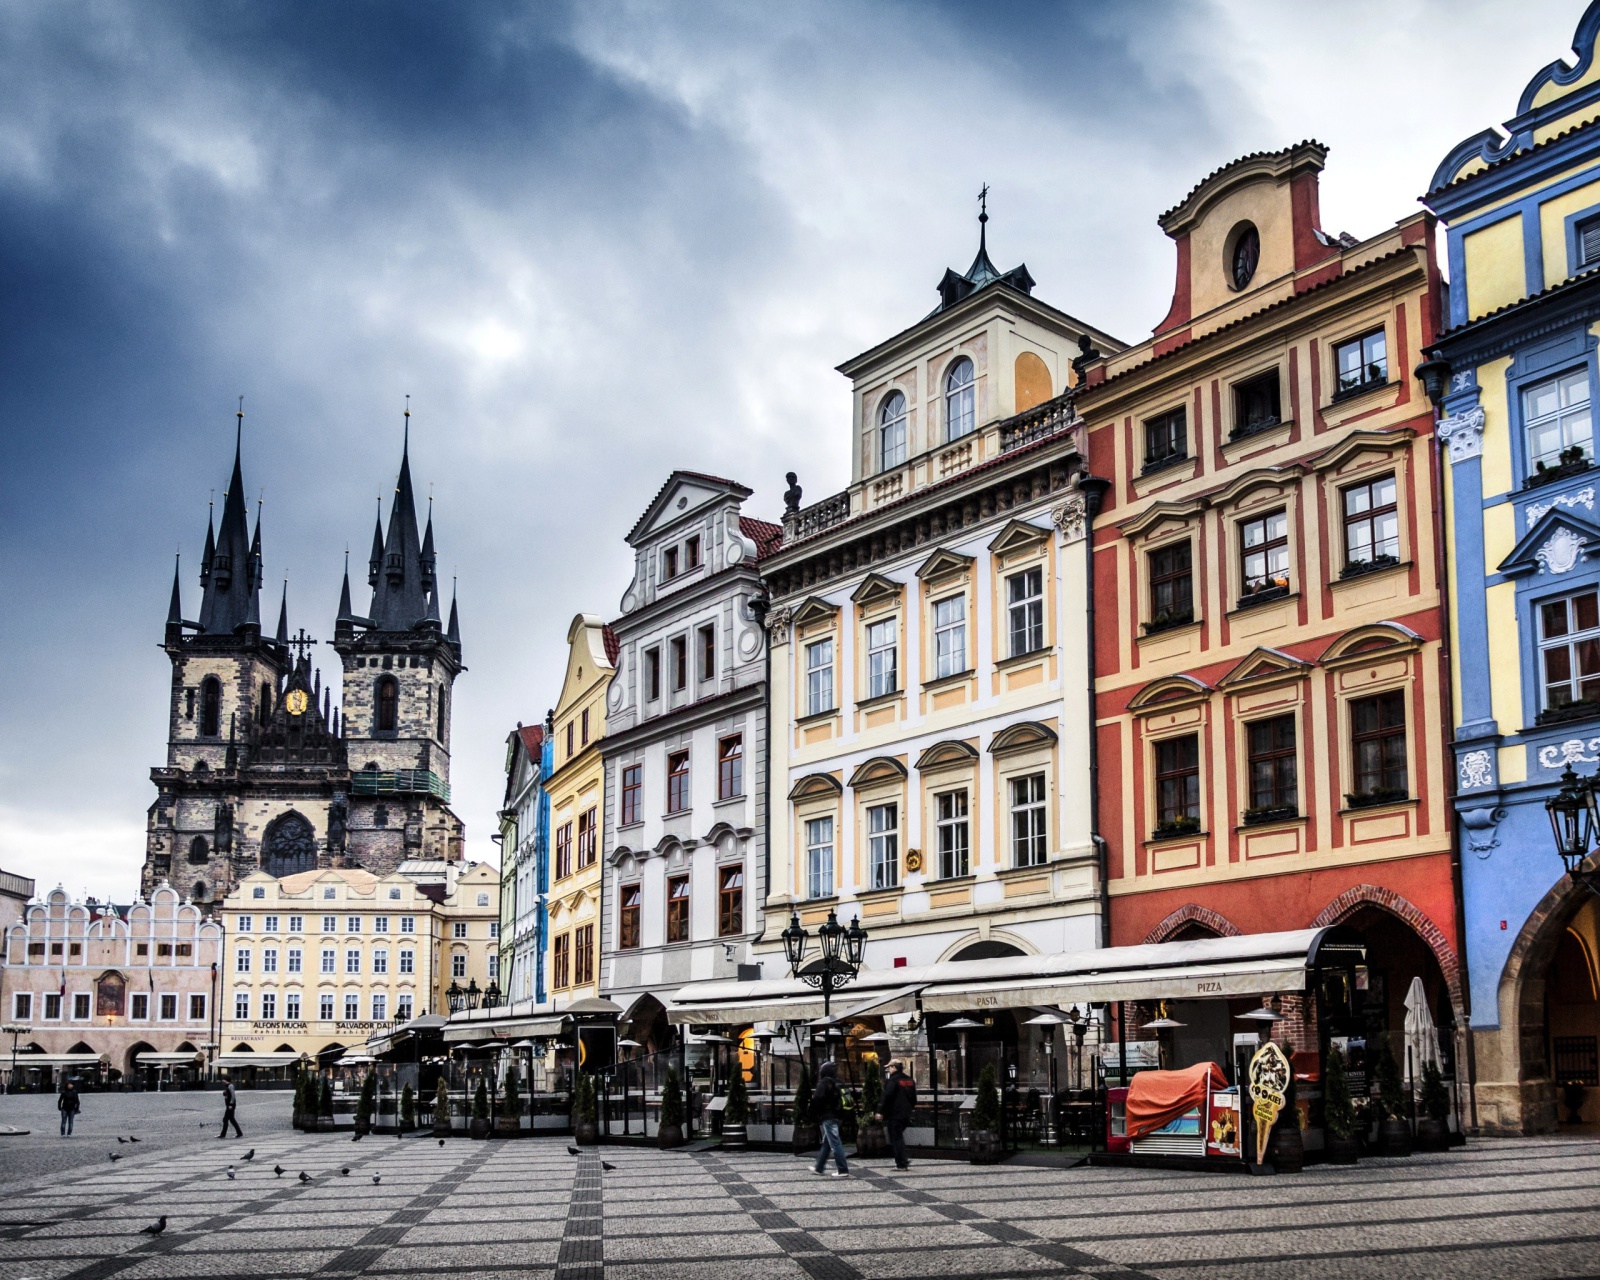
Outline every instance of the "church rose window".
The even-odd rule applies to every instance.
[[[317,863],[316,837],[310,822],[300,814],[292,811],[279,817],[268,827],[262,843],[262,869],[269,875],[277,878],[316,868]]]

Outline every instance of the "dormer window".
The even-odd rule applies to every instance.
[[[699,535],[692,535],[685,542],[685,571],[693,570],[699,568],[702,562],[701,547],[701,539]]]
[[[1256,227],[1249,223],[1243,223],[1233,232],[1228,258],[1229,278],[1234,290],[1243,290],[1251,282],[1259,264],[1261,247],[1259,233]]]
[[[945,405],[946,437],[948,441],[954,441],[972,432],[975,428],[975,381],[973,363],[969,358],[963,357],[953,364],[947,373],[945,381]]]
[[[679,574],[679,553],[677,547],[669,547],[662,550],[662,577],[664,581],[674,579]]]
[[[884,400],[879,411],[879,426],[878,430],[880,470],[886,471],[903,464],[907,455],[907,411],[905,396],[896,390]]]

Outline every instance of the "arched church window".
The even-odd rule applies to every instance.
[[[439,742],[443,743],[446,738],[447,714],[447,689],[441,685],[439,691],[437,714],[437,730],[436,737]]]
[[[262,843],[261,866],[268,875],[278,878],[317,868],[317,843],[315,833],[309,821],[297,812],[291,811],[275,819],[266,829]]]
[[[975,379],[973,363],[969,358],[963,357],[953,364],[947,373],[945,381],[945,415],[947,440],[953,441],[971,433],[975,428]]]
[[[907,455],[907,408],[905,396],[900,391],[894,391],[882,403],[879,413],[879,450],[880,470],[886,471],[903,464]]]
[[[206,883],[202,880],[197,880],[191,890],[190,901],[196,904],[202,904],[208,901],[208,891]]]
[[[210,851],[208,842],[204,836],[196,835],[190,843],[188,857],[190,864],[201,865],[209,861]]]
[[[382,677],[377,684],[375,702],[375,727],[378,732],[396,732],[398,725],[398,712],[399,690],[398,682],[392,677]]]
[[[272,710],[272,685],[268,682],[262,682],[258,712],[259,723],[264,726],[268,723]]]
[[[220,680],[214,676],[208,676],[201,683],[200,737],[220,737],[221,696],[222,692]]]

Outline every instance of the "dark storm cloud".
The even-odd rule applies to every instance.
[[[1463,35],[1458,78],[1430,93],[1431,113],[1395,124],[1417,97],[1419,46],[1439,55],[1442,14],[1488,21],[1476,6],[1354,4],[1339,12],[1218,0],[1203,4],[878,4],[64,3],[0,0],[0,569],[7,607],[0,611],[0,866],[124,895],[140,858],[149,766],[162,759],[168,669],[158,641],[177,543],[190,611],[207,498],[228,476],[235,395],[246,393],[245,466],[250,499],[263,495],[269,610],[287,573],[293,624],[328,635],[344,547],[364,559],[375,495],[393,486],[403,394],[413,394],[413,463],[421,490],[435,489],[441,570],[460,575],[468,673],[457,687],[453,784],[473,856],[488,857],[505,732],[554,702],[571,615],[614,612],[631,562],[620,538],[673,465],[736,475],[757,488],[756,508],[776,514],[783,471],[797,465],[813,498],[845,483],[848,392],[832,365],[926,313],[940,272],[971,260],[977,185],[993,184],[991,245],[1005,266],[1026,258],[1047,300],[1134,340],[1166,310],[1171,254],[1152,218],[1230,155],[1340,128],[1323,207],[1355,190],[1363,234],[1404,213],[1439,151],[1481,124],[1486,94],[1511,103],[1528,69],[1559,53],[1577,8],[1543,0],[1524,15],[1553,34],[1483,54]],[[1459,118],[1433,124],[1455,92]]]

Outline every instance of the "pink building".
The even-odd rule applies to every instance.
[[[55,1088],[64,1072],[90,1087],[123,1083],[147,1087],[201,1078],[215,1040],[217,962],[222,928],[163,882],[149,898],[125,907],[71,900],[61,887],[27,906],[20,920],[4,929],[4,968],[0,975],[0,1007],[6,1019],[0,1049],[0,1076],[24,1089]]]

